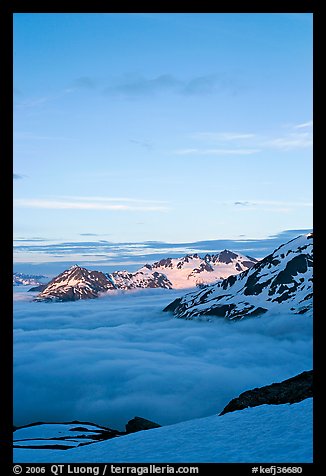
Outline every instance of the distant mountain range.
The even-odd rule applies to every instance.
[[[45,276],[41,275],[33,275],[21,273],[14,272],[13,275],[13,285],[16,286],[24,285],[25,286],[30,285],[34,286],[41,285],[44,280],[49,279]]]
[[[279,247],[272,253],[247,270],[206,287],[199,291],[193,292],[175,300],[163,310],[173,312],[175,317],[188,319],[211,320],[217,317],[222,317],[231,320],[241,319],[247,317],[261,315],[271,310],[303,314],[312,309],[313,287],[313,233],[300,236]]]
[[[91,271],[77,265],[73,266],[50,281],[47,285],[35,290],[41,291],[35,299],[37,301],[70,301],[96,298],[101,293],[116,290],[126,290],[151,288],[184,289],[199,286],[204,286],[208,283],[212,283],[250,268],[258,262],[255,258],[241,255],[227,250],[214,254],[207,254],[202,258],[198,254],[188,255],[178,259],[166,258],[152,264],[146,264],[136,272],[120,271],[105,274],[99,271]]]
[[[172,312],[175,317],[188,319],[211,320],[218,317],[234,320],[263,314],[270,310],[280,310],[301,314],[312,309],[313,285],[313,234],[309,233],[298,237],[279,247],[272,253],[261,260],[238,254],[228,250],[202,257],[197,254],[187,255],[178,259],[166,258],[152,264],[147,264],[135,272],[121,271],[106,274],[99,271],[91,271],[75,265],[54,278],[46,285],[33,289],[41,291],[34,300],[39,301],[73,301],[81,299],[92,299],[109,291],[154,288],[181,289],[199,287],[200,289],[189,293],[169,304],[164,310]]]
[[[150,265],[146,265],[138,271],[148,275],[153,272],[157,272],[165,275],[171,283],[174,289],[178,289],[187,288],[200,285],[205,285],[222,279],[250,268],[259,261],[257,259],[239,254],[228,250],[225,250],[215,254],[207,254],[201,258],[198,254],[188,255],[184,257],[171,259],[172,258],[163,259]]]

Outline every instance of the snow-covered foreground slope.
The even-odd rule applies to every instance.
[[[312,399],[310,398],[299,403],[280,405],[264,405],[218,416],[211,416],[116,438],[106,441],[64,451],[57,451],[18,449],[14,450],[14,462],[53,462],[57,463],[100,462],[117,462],[121,463],[152,462],[171,463],[194,462],[221,462],[225,463],[258,462],[297,463],[312,462]]]
[[[176,317],[188,319],[210,320],[215,317],[223,317],[233,321],[244,317],[257,316],[272,310],[279,312],[288,312],[298,314],[304,314],[312,310],[313,290],[313,234],[300,236],[281,246],[268,256],[257,263],[248,270],[229,277],[213,285],[205,286],[202,290],[187,294],[180,299],[176,300],[166,307],[164,311],[172,311]]]

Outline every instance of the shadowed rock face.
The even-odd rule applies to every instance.
[[[139,417],[136,416],[126,424],[126,433],[130,433],[151,429],[160,427],[162,426],[158,424],[149,420]]]
[[[274,405],[290,403],[296,403],[313,396],[313,370],[309,371],[306,371],[296,376],[278,383],[276,383],[244,392],[229,402],[220,414],[220,416],[226,413],[244,409],[248,407],[253,407],[266,404],[272,404]]]
[[[28,292],[42,292],[45,288],[46,290],[47,284],[42,284],[37,286],[36,286],[29,289]]]
[[[35,301],[50,301],[54,300],[59,301],[74,301],[82,299],[89,299],[96,298],[100,292],[104,292],[110,289],[115,289],[115,287],[110,280],[106,277],[104,273],[97,271],[90,271],[74,264],[70,269],[65,271],[50,281],[37,297],[36,296]]]
[[[227,264],[231,262],[233,262],[231,261],[237,257],[237,255],[236,254],[228,250],[223,250],[223,251],[219,253],[219,261]]]

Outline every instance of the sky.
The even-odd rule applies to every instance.
[[[288,315],[284,311],[265,314],[261,317],[234,322],[219,318],[212,322],[202,322],[175,318],[162,310],[177,297],[183,296],[184,291],[150,289],[136,292],[110,294],[94,299],[63,303],[46,303],[32,302],[33,295],[25,290],[14,289],[14,425],[19,426],[39,421],[50,422],[87,421],[121,430],[136,415],[164,425],[219,414],[227,403],[244,391],[284,380],[312,368],[312,315]]]
[[[287,230],[312,229],[312,14],[193,14],[189,13],[157,14],[22,14],[14,14],[14,236],[17,244],[50,244],[98,242],[125,243],[161,242],[186,243],[211,240],[263,239]],[[24,255],[17,253],[16,262],[43,261],[50,257],[45,254],[26,250]]]

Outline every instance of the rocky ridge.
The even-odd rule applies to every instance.
[[[229,412],[240,410],[249,407],[253,407],[266,404],[271,404],[276,405],[288,403],[291,404],[299,402],[307,398],[313,397],[313,370],[309,371],[305,371],[291,378],[278,383],[274,383],[266,386],[246,391],[240,394],[239,397],[235,398],[230,401],[219,415],[223,415]]]
[[[164,310],[173,313],[175,317],[188,319],[209,320],[222,317],[231,320],[241,319],[247,317],[262,315],[271,310],[301,314],[312,311],[313,285],[313,233],[296,237],[288,243],[282,245],[269,255],[244,272],[229,277],[212,285],[205,286],[199,291],[189,293],[169,304]]]
[[[42,285],[30,291],[40,291],[34,301],[75,301],[81,299],[92,299],[97,297],[102,293],[110,291],[154,288],[177,289],[201,286],[208,282],[215,282],[225,277],[249,268],[258,263],[256,259],[234,253],[227,250],[216,254],[206,255],[202,258],[197,254],[191,255],[176,259],[166,258],[152,264],[146,264],[136,272],[118,271],[106,274],[98,271],[90,271],[85,268],[75,265],[52,279],[46,286]]]

